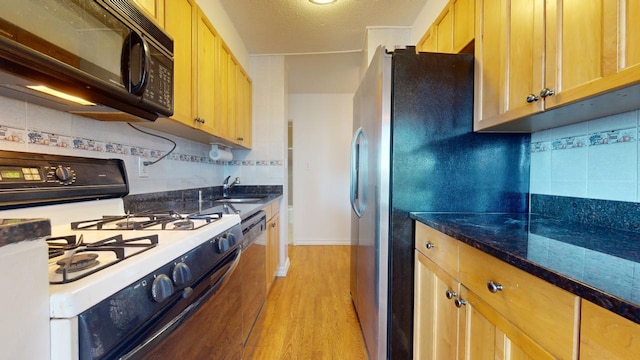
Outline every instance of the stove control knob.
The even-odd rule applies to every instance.
[[[223,253],[229,250],[229,240],[225,237],[220,237],[217,242],[217,252],[222,254]]]
[[[182,287],[187,284],[192,280],[192,276],[191,271],[187,264],[182,262],[178,262],[174,267],[172,273],[173,283],[179,287]]]
[[[67,183],[73,180],[74,175],[74,171],[70,168],[62,166],[58,166],[55,171],[55,176],[57,180],[63,183]]]
[[[162,302],[168,298],[173,294],[174,290],[173,284],[170,278],[166,274],[162,274],[157,276],[154,280],[152,284],[151,290],[152,298],[158,303]]]
[[[232,246],[236,244],[236,240],[235,236],[231,233],[228,233],[226,236],[226,237],[228,240],[230,245]]]

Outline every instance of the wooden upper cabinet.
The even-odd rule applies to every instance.
[[[570,0],[548,1],[546,11],[547,15],[546,30],[547,54],[546,87],[554,91],[555,95],[547,97],[545,107],[549,109],[591,96],[619,88],[627,84],[640,81],[640,46],[640,27],[638,19],[640,12],[640,0],[594,0],[590,1]]]
[[[543,101],[537,101],[537,94],[543,86],[544,22],[543,24],[544,0],[481,0],[477,2],[475,54],[476,58],[475,81],[475,129],[482,129],[514,119],[537,113],[543,110]]]
[[[453,15],[450,6],[447,6],[443,12],[437,20],[435,24],[436,28],[436,33],[437,43],[436,47],[438,52],[443,53],[453,53]]]
[[[149,16],[153,19],[162,27],[164,27],[164,21],[165,13],[164,15],[165,5],[165,1],[170,3],[176,0],[133,0],[133,2],[146,12]]]
[[[236,91],[238,100],[236,106],[236,120],[235,135],[236,143],[245,147],[250,148],[252,144],[252,93],[252,84],[248,75],[239,67],[237,73],[237,91]]]
[[[502,131],[536,131],[630,110],[638,107],[629,96],[614,96],[610,92],[640,84],[640,26],[636,15],[640,13],[640,0],[595,0],[591,1],[571,0],[477,0],[476,5],[476,36],[475,49],[476,59],[475,130]],[[545,111],[570,105],[558,117]]]
[[[463,52],[474,39],[475,29],[474,25],[475,23],[475,0],[451,0],[451,6],[453,13],[453,52],[458,53]]]
[[[450,0],[450,1],[423,36],[417,45],[418,51],[430,52],[453,53],[463,52],[474,39],[474,21],[475,7],[474,0]]]
[[[417,46],[417,50],[420,52],[437,52],[437,44],[436,27],[430,27],[424,35],[420,41]]]
[[[197,114],[194,125],[206,132],[213,135],[220,136],[220,132],[215,114],[215,70],[217,58],[217,44],[220,40],[218,35],[202,11],[198,11],[197,22],[197,75],[195,79],[197,91]]]
[[[195,108],[196,90],[194,86],[195,70],[197,63],[197,58],[193,56],[196,37],[195,18],[197,13],[197,9],[194,1],[190,0],[173,0],[166,2],[166,7],[165,30],[174,38],[174,112],[172,119],[176,120],[184,124],[191,126],[193,125],[195,116],[193,109]]]

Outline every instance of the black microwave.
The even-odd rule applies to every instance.
[[[22,0],[5,2],[0,17],[0,95],[16,98],[80,115],[101,120],[136,121],[140,119],[154,120],[161,116],[171,116],[173,112],[173,39],[129,0]],[[70,95],[74,98],[61,98],[55,94]],[[42,86],[55,92],[42,93]]]

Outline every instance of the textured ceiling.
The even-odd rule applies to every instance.
[[[358,51],[362,49],[366,27],[387,26],[411,26],[428,0],[337,0],[335,4],[315,5],[306,0],[220,0],[228,15],[243,40],[250,54],[291,54],[343,52]]]

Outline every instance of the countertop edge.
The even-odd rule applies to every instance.
[[[640,306],[619,298],[611,294],[578,281],[509,252],[496,248],[476,239],[457,232],[438,222],[420,217],[419,213],[410,213],[410,218],[456,239],[479,250],[535,276],[571,293],[615,313],[636,323],[640,324]]]
[[[49,219],[39,218],[32,219],[0,219],[0,247],[25,241],[32,241],[41,239],[51,235],[51,225]]]

